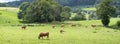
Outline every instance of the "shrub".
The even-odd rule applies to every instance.
[[[117,26],[120,26],[120,21],[118,21],[117,24]]]
[[[83,16],[85,15],[75,15],[71,20],[77,21],[81,20],[85,20],[87,19]]]
[[[71,20],[77,21],[82,20],[86,20],[86,18],[84,14],[81,14],[81,12],[78,12],[77,15],[74,16]]]

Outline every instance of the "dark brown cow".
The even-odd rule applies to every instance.
[[[97,26],[95,25],[91,25],[92,28],[93,26],[93,28]]]
[[[60,30],[60,33],[62,33],[66,31]]]
[[[55,28],[55,25],[53,25],[52,28]]]
[[[26,29],[26,27],[28,26],[24,25],[20,28],[25,29]]]
[[[42,38],[43,40],[43,37],[47,36],[48,39],[49,37],[49,32],[41,32],[38,37],[38,39]]]
[[[77,24],[72,24],[71,27],[75,27],[76,25]]]

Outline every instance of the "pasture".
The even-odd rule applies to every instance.
[[[0,44],[120,44],[120,29],[109,28],[101,26],[93,27],[95,28],[91,27],[92,24],[101,25],[102,25],[100,20],[94,20],[78,21],[66,21],[61,23],[57,22],[59,23],[54,22],[56,23],[47,23],[35,24],[31,24],[34,26],[27,26],[27,28],[25,30],[21,28],[22,27],[18,25],[22,25],[17,18],[18,17],[14,17],[17,16],[16,13],[16,11],[13,11],[13,12],[9,10],[10,8],[8,10],[4,11],[6,9],[2,10],[0,8],[0,13],[1,11],[2,15],[0,15]],[[38,39],[38,36],[40,32],[49,32],[49,39],[46,38],[48,37],[44,37],[44,39]],[[120,18],[112,18],[110,24],[110,26],[117,24],[116,23]],[[78,24],[77,26],[71,27],[72,24]],[[58,31],[62,30],[66,31],[62,33],[62,34]],[[61,28],[61,25],[64,23],[65,24],[64,27]],[[55,28],[52,28],[53,25],[55,25]],[[9,23],[6,21],[10,21],[10,23]],[[17,11],[19,10],[17,9],[16,9]]]

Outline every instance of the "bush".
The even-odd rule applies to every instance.
[[[61,13],[62,21],[66,20],[70,20],[69,19],[71,15],[69,12],[63,12]]]
[[[117,24],[117,26],[120,26],[120,21],[118,21]]]
[[[77,15],[74,16],[71,20],[77,21],[82,20],[86,20],[85,14],[83,14],[80,12],[78,12]]]
[[[82,20],[86,20],[85,15],[76,15],[70,20],[77,21]]]

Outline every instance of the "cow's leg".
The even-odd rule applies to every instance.
[[[43,35],[42,38],[43,40]]]
[[[48,40],[49,39],[49,35],[47,35]]]

